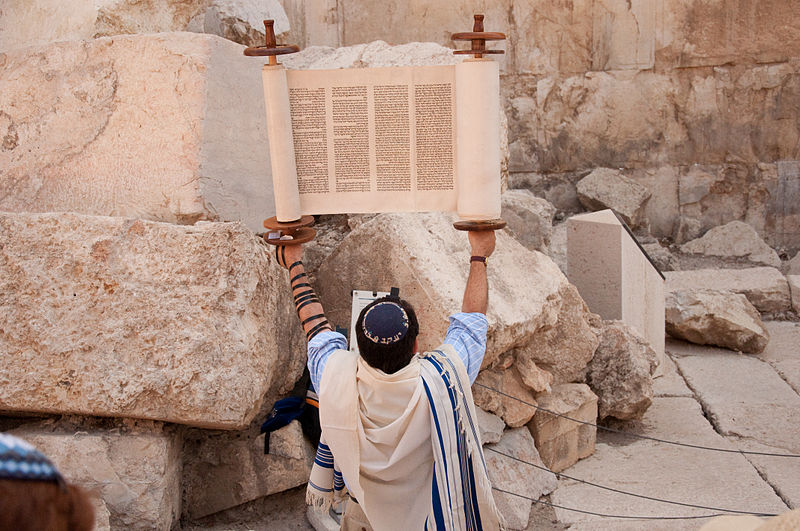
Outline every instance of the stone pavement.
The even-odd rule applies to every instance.
[[[667,341],[664,375],[656,381],[654,402],[640,423],[626,425],[621,429],[653,437],[719,448],[776,453],[800,454],[800,428],[796,421],[800,406],[800,322],[768,322],[767,326],[773,339],[763,355],[755,356],[676,341]],[[684,503],[720,508],[769,513],[780,513],[800,505],[800,459],[707,451],[598,431],[596,454],[563,471],[566,475],[621,490]],[[551,503],[581,510],[625,516],[694,516],[720,512],[663,503],[621,494],[580,483],[562,476],[558,488],[551,496]],[[639,520],[604,518],[556,508],[553,513],[559,524],[552,523],[544,512],[537,523],[532,520],[528,529],[562,529],[564,524],[573,530],[605,529],[666,530],[697,530],[708,520]]]

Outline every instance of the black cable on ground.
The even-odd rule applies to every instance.
[[[778,515],[773,513],[760,513],[698,505],[658,498],[626,491],[598,484],[577,478],[561,473],[552,472],[546,467],[520,459],[487,446],[484,450],[493,452],[503,456],[538,469],[548,472],[556,476],[560,476],[575,481],[595,487],[617,493],[653,501],[682,506],[693,508],[717,511],[723,511],[727,513],[768,517]]]
[[[667,444],[698,449],[712,451],[750,455],[757,455],[775,457],[800,458],[800,455],[753,451],[719,448],[667,440],[620,430],[602,426],[586,421],[579,420],[547,409],[508,394],[488,386],[475,382],[473,385],[481,387],[520,402],[541,411],[578,423],[595,427],[595,428],[609,432],[640,439],[650,440]]]

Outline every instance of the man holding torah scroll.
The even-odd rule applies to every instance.
[[[412,306],[397,297],[380,298],[363,309],[355,326],[360,353],[348,351],[346,337],[333,331],[306,276],[302,262],[302,244],[277,248],[278,262],[289,270],[296,308],[308,339],[308,366],[319,400],[322,436],[307,490],[307,501],[317,507],[327,508],[337,495],[350,491],[341,529],[412,530],[499,529],[503,523],[494,503],[484,459],[470,386],[478,374],[486,347],[488,290],[486,261],[496,247],[494,231],[468,232],[472,253],[461,312],[450,316],[450,326],[442,345],[430,352],[417,353],[418,322]]]

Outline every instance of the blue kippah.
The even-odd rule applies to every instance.
[[[385,301],[378,303],[367,309],[362,322],[362,329],[367,339],[374,343],[389,345],[401,340],[407,334],[409,327],[409,321],[407,313],[397,302]]]
[[[63,478],[56,468],[47,457],[25,441],[4,433],[0,433],[0,479],[32,480],[62,482]]]

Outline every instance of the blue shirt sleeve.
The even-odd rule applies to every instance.
[[[311,380],[315,391],[319,390],[319,385],[324,368],[328,359],[335,350],[343,349],[347,351],[347,340],[343,335],[337,332],[329,331],[324,331],[319,333],[309,341],[307,350],[308,358],[307,364],[309,369]]]
[[[444,343],[451,345],[456,351],[466,367],[471,383],[477,378],[485,354],[488,325],[488,321],[485,315],[481,313],[458,313],[450,316],[450,325]]]

